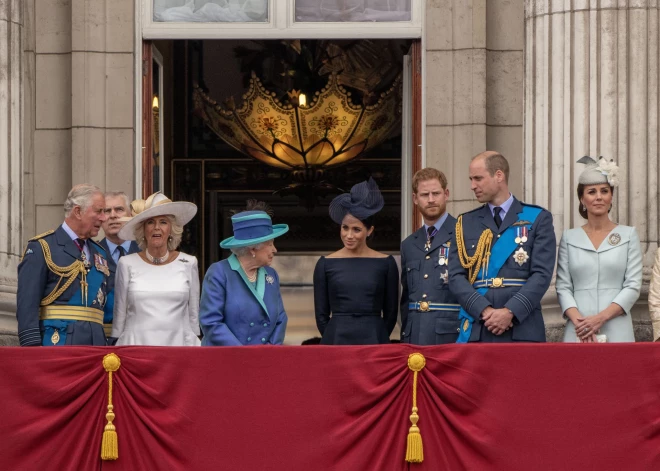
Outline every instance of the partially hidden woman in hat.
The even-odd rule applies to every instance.
[[[384,201],[375,181],[371,179],[353,186],[350,193],[340,195],[331,202],[329,209],[331,219],[340,226],[340,236],[344,247],[336,252],[320,258],[314,270],[314,301],[317,326],[322,336],[321,344],[340,344],[349,345],[390,343],[390,335],[396,324],[398,309],[398,269],[394,258],[369,248],[368,243],[375,229],[372,217],[384,207]]]
[[[612,205],[614,190],[618,185],[618,168],[615,163],[602,158],[597,161],[589,157],[584,157],[577,162],[587,165],[579,177],[577,192],[579,203],[579,214],[588,221],[582,226],[564,231],[559,248],[556,287],[560,306],[564,315],[568,320],[564,334],[564,342],[635,342],[634,331],[630,312],[640,293],[642,278],[642,257],[639,237],[635,228],[618,224],[610,220],[609,215]]]
[[[209,267],[203,282],[200,310],[200,321],[204,337],[201,345],[210,346],[228,346],[282,344],[288,319],[283,305],[277,271],[270,267],[276,250],[273,240],[289,230],[286,224],[272,224],[268,206],[262,202],[250,200],[245,211],[240,212],[232,216],[233,236],[221,241],[220,247],[231,250],[232,254],[229,258],[213,264]]]
[[[112,333],[112,337],[116,337],[118,345],[198,346],[200,332],[198,320],[199,304],[199,284],[198,263],[196,257],[177,251],[185,225],[195,216],[197,209],[195,204],[187,202],[174,202],[158,191],[147,199],[134,201],[131,205],[132,216],[121,229],[118,235],[122,240],[136,240],[142,251],[134,254],[122,256],[117,265],[115,284],[115,300]]]

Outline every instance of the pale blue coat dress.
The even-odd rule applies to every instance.
[[[625,313],[605,323],[599,333],[607,335],[607,342],[634,342],[634,331],[630,311],[640,295],[642,280],[642,257],[639,237],[634,227],[618,225],[605,238],[596,251],[584,229],[580,227],[564,231],[559,248],[556,287],[559,302],[562,312],[574,306],[585,317],[596,315],[614,302],[622,307]],[[566,325],[563,342],[578,342],[573,323],[569,320]]]

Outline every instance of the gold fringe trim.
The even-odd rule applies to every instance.
[[[408,368],[413,371],[413,402],[412,413],[410,416],[411,426],[408,433],[407,440],[406,461],[410,463],[419,463],[423,462],[423,446],[421,433],[417,423],[419,419],[417,404],[417,382],[418,372],[422,370],[425,366],[425,357],[420,353],[414,353],[408,356]]]
[[[112,385],[113,387],[112,376],[113,372],[119,370],[121,362],[118,356],[114,352],[104,356],[102,364],[104,368],[108,373],[108,383],[109,387],[107,412],[106,417],[108,422],[105,426],[102,439],[101,452],[101,460],[114,460],[118,459],[118,439],[115,425],[113,423],[115,416],[112,403]]]

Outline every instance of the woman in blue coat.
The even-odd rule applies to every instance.
[[[233,236],[221,242],[220,247],[231,250],[232,254],[229,258],[215,263],[208,269],[203,283],[200,307],[200,323],[204,336],[202,346],[227,346],[281,344],[284,340],[287,318],[280,291],[278,274],[270,265],[276,252],[273,240],[288,231],[288,226],[284,224],[273,225],[264,203],[252,204],[252,209],[235,214],[232,218]]]
[[[639,235],[634,227],[618,224],[610,220],[608,214],[611,208],[614,190],[618,183],[618,166],[602,158],[597,162],[589,157],[584,157],[577,162],[588,164],[580,176],[577,192],[580,205],[579,214],[588,221],[585,225],[565,231],[560,242],[556,283],[558,299],[563,313],[568,320],[564,334],[564,342],[635,342],[631,310],[639,296],[642,283],[642,258]]]

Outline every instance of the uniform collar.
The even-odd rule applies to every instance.
[[[433,226],[436,230],[437,231],[439,231],[442,226],[447,219],[449,214],[446,210],[445,212],[436,222]],[[424,224],[424,228],[428,233],[428,229],[429,227],[425,222]]]
[[[502,204],[498,206],[503,210],[505,215],[508,214],[512,204],[513,204],[514,198],[511,192],[509,198]],[[488,206],[492,215],[494,216],[494,209],[496,206],[489,202]]]

